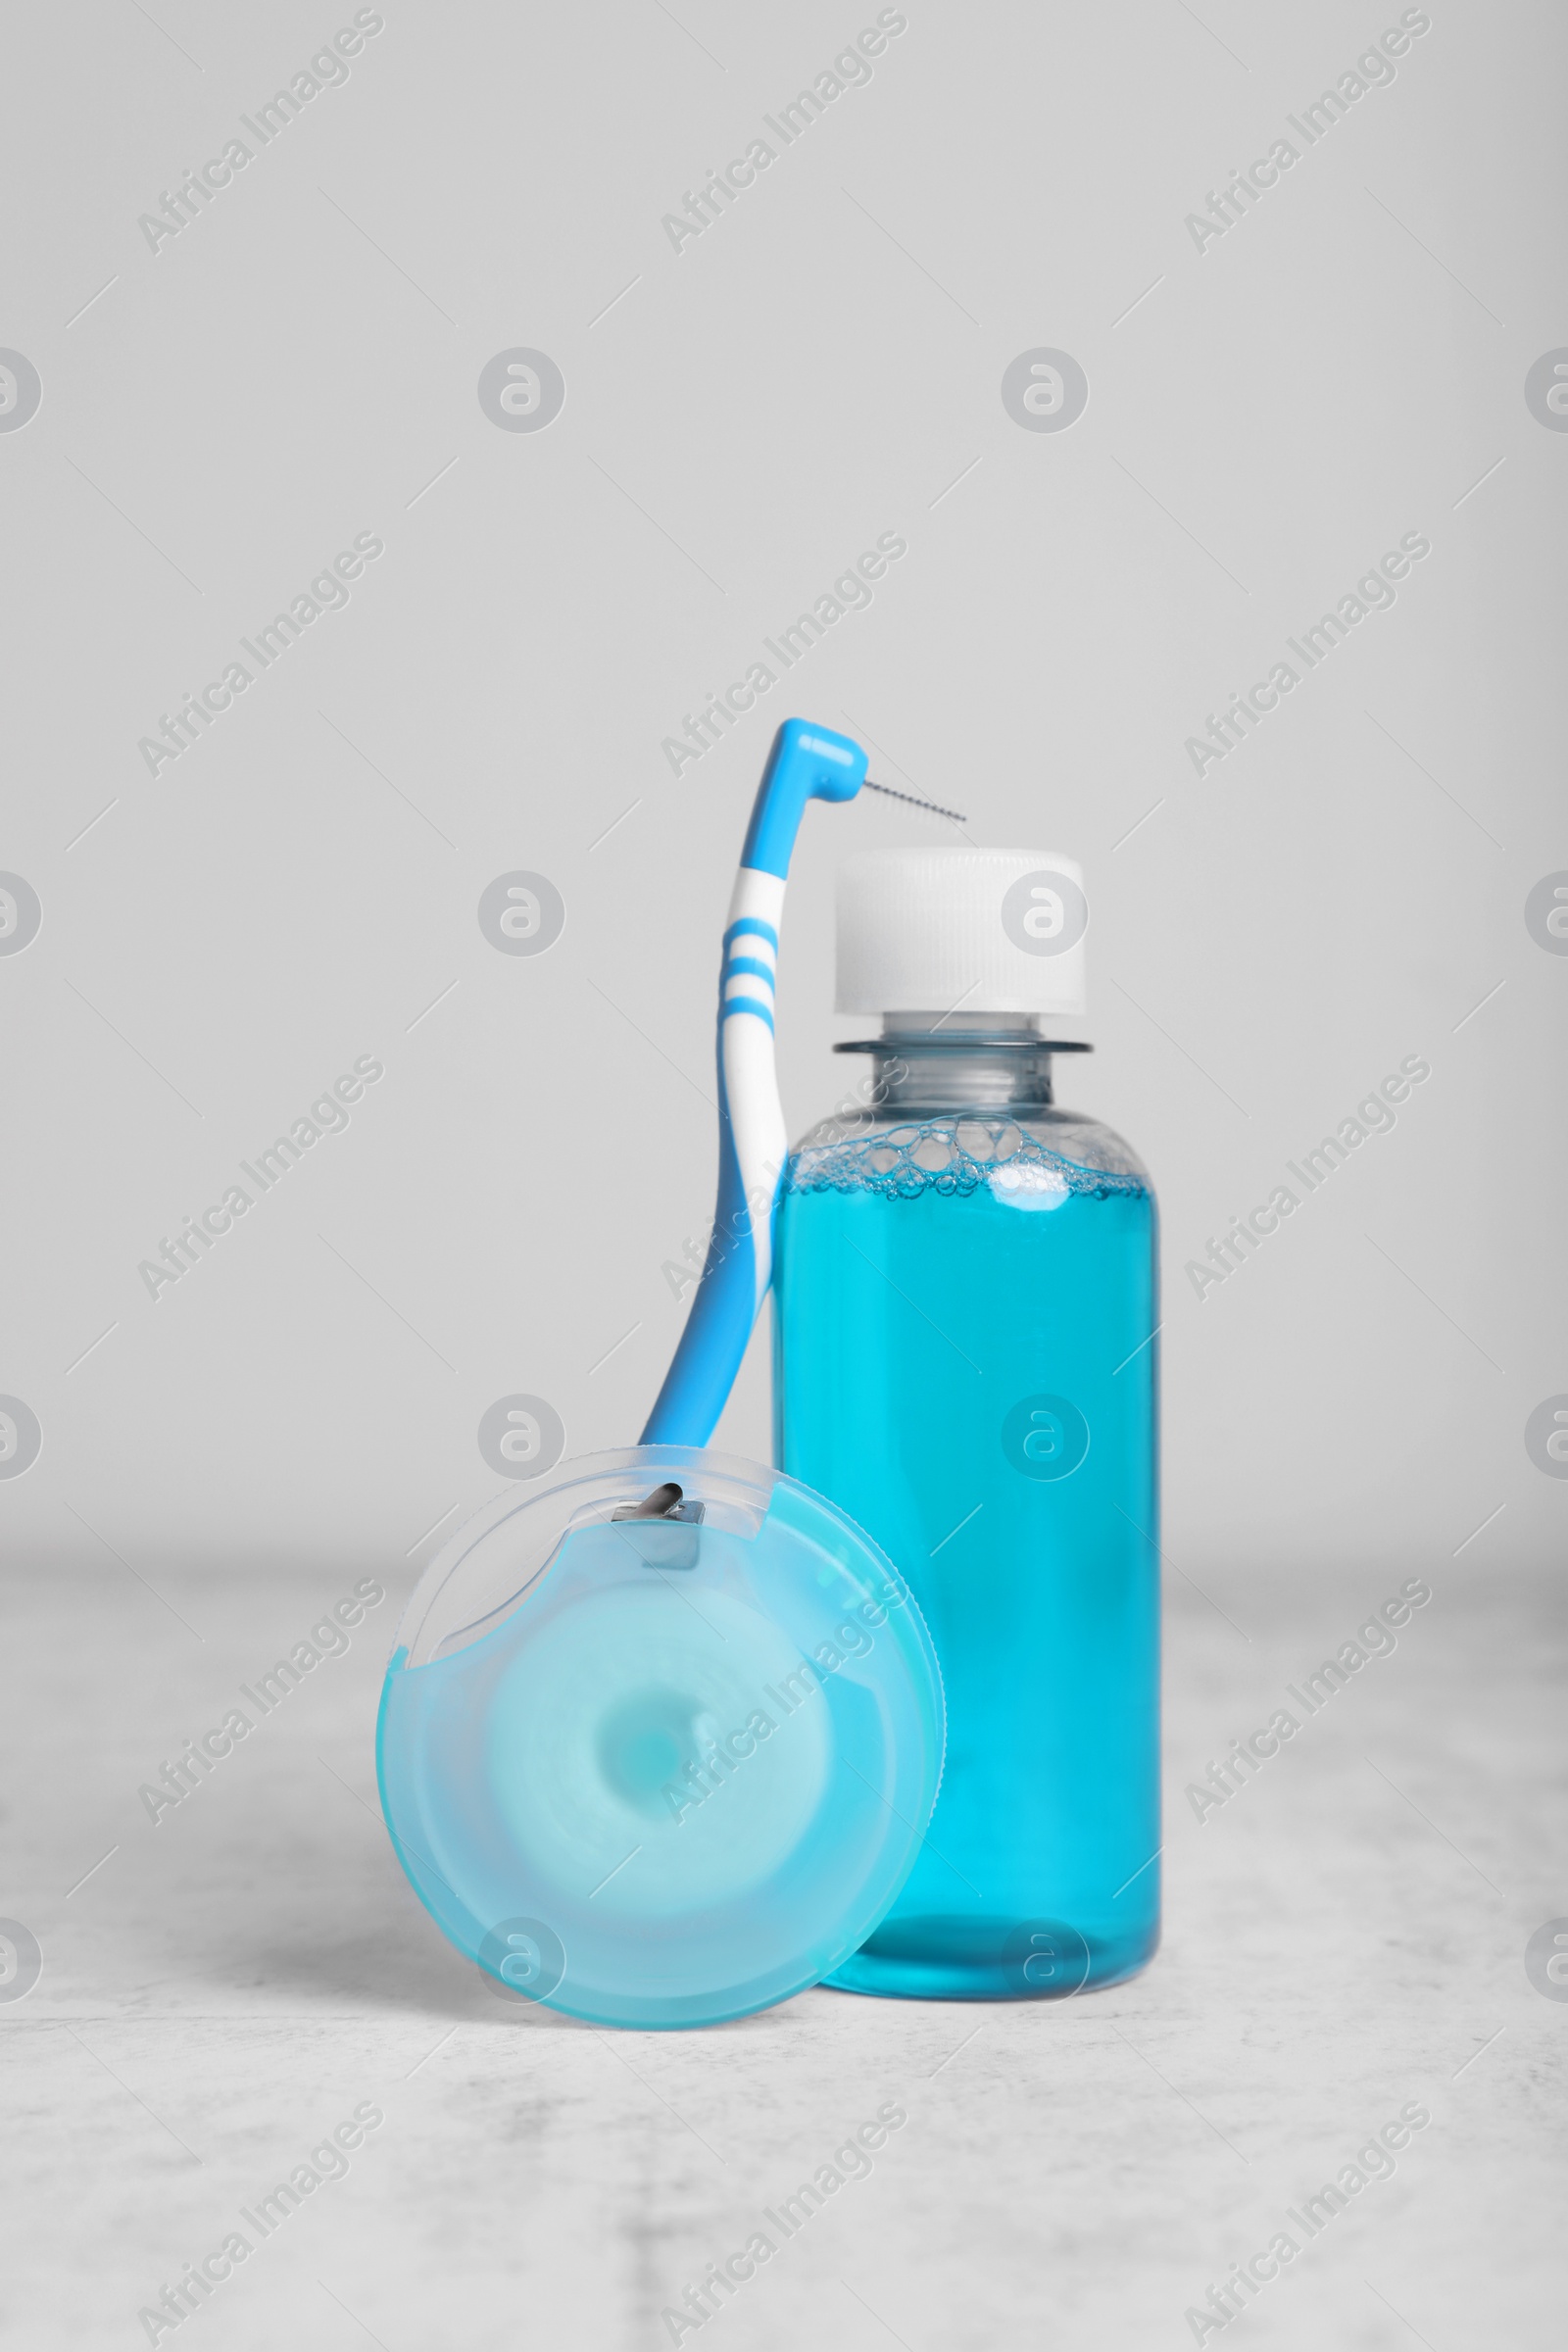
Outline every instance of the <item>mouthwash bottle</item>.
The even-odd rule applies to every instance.
[[[1086,906],[1078,866],[1050,853],[948,848],[876,853],[848,862],[838,888],[838,1010],[881,1015],[881,1034],[837,1050],[862,1058],[843,1107],[793,1150],[778,1208],[775,1279],[774,1442],[777,1466],[837,1502],[882,1545],[911,1585],[935,1642],[946,1689],[949,1744],[936,1813],[910,1878],[875,1934],[829,1983],[859,1992],[949,1998],[1058,1997],[1130,1976],[1153,1955],[1159,1921],[1157,1248],[1155,1198],[1138,1158],[1109,1128],[1054,1102],[1054,1057],[1085,1047],[1058,1034],[1082,1016]]]

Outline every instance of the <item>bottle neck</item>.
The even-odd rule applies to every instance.
[[[880,1121],[894,1121],[956,1111],[1025,1115],[1054,1105],[1052,1062],[1059,1042],[1043,1038],[1032,1019],[994,1015],[967,1027],[918,1015],[890,1015],[880,1038],[841,1050],[868,1054],[871,1064],[866,1092]]]

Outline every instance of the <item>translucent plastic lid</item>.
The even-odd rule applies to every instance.
[[[501,1987],[595,2023],[646,2028],[721,2023],[791,1996],[836,1969],[874,1930],[911,1868],[935,1804],[946,1734],[940,1673],[928,1633],[908,1588],[876,1544],[837,1508],[785,1475],[704,1448],[633,1447],[567,1462],[543,1490],[506,1494],[456,1535],[424,1574],[405,1613],[381,1700],[377,1761],[385,1815],[403,1869],[444,1933]]]

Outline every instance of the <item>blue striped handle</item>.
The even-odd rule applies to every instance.
[[[772,1220],[787,1154],[787,1138],[777,1087],[774,1036],[777,952],[788,864],[808,801],[849,801],[864,781],[868,758],[853,740],[794,717],[776,733],[756,799],[723,939],[718,1008],[719,1170],[714,1221],[703,1271],[677,1349],[640,1440],[643,1445],[706,1446],[730,1394],[772,1274]]]

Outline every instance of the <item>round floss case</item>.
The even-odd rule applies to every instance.
[[[376,1749],[384,1813],[403,1869],[443,1933],[502,1988],[595,2024],[646,2029],[718,2024],[788,1998],[841,1967],[877,1926],[912,1866],[935,1804],[945,1744],[944,1703],[935,1650],[910,1591],[881,1549],[836,1507],[785,1475],[706,1449],[654,1444],[567,1462],[547,1486],[507,1494],[456,1534],[426,1571],[407,1607],[383,1688]]]

